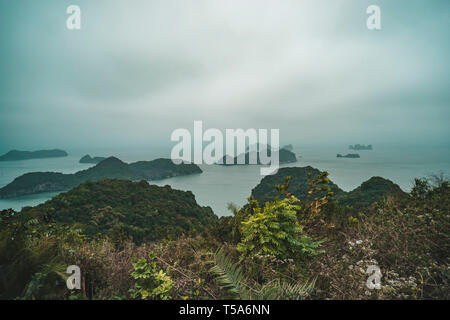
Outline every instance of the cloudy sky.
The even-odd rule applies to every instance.
[[[57,0],[0,0],[0,150],[85,147],[107,147],[170,145],[170,133],[178,127],[192,129],[194,120],[203,120],[204,127],[227,128],[279,128],[282,142],[296,145],[373,143],[449,145],[450,95],[449,63],[450,0],[369,0],[313,1],[289,0],[132,0]],[[72,32],[66,28],[66,8],[71,4],[79,5],[82,11],[82,30]],[[371,3],[381,6],[382,31],[371,31],[366,28],[366,9]]]

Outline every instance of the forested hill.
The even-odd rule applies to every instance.
[[[216,223],[218,219],[209,207],[202,207],[198,205],[193,194],[189,191],[174,190],[169,186],[162,187],[151,185],[146,181],[134,182],[126,180],[106,180],[84,183],[69,191],[58,195],[45,203],[35,207],[24,208],[21,213],[26,216],[42,217],[46,216],[51,220],[61,223],[77,226],[89,237],[99,234],[111,236],[118,241],[130,239],[137,243],[162,239],[169,237],[175,237],[195,231],[201,232]]]
[[[276,197],[281,197],[274,186],[283,184],[285,176],[291,176],[289,191],[294,195],[301,200],[306,198],[308,191],[308,176],[311,175],[316,178],[320,174],[319,170],[310,166],[304,167],[292,167],[280,168],[277,173],[278,174],[265,176],[257,186],[252,190],[252,194],[257,201],[262,205],[267,201],[271,201]],[[337,185],[330,181],[329,185],[332,192],[337,196],[346,193],[341,189]],[[324,192],[318,195],[326,194]]]
[[[356,208],[364,208],[369,206],[373,203],[382,201],[387,195],[392,195],[401,198],[408,196],[398,185],[387,179],[380,177],[373,177],[368,180],[362,183],[360,186],[338,198],[340,205],[347,205]]]
[[[202,173],[202,171],[196,164],[184,164],[176,165],[169,159],[158,159],[151,161],[141,161],[128,164],[115,157],[111,157],[102,161],[93,167],[73,174],[66,174],[51,172],[39,172],[29,173],[22,175],[6,186],[0,189],[0,198],[14,197],[44,192],[65,191],[87,181],[98,181],[104,179],[150,180],[160,179],[183,175]]]
[[[264,177],[260,183],[252,190],[252,194],[257,201],[262,205],[267,201],[271,201],[275,197],[282,197],[273,186],[283,184],[284,178],[290,175],[289,191],[298,198],[303,200],[307,197],[308,189],[308,176],[310,175],[315,179],[320,173],[321,170],[308,166],[306,167],[294,167],[282,168],[278,170],[277,174]],[[401,197],[405,197],[406,193],[402,191],[400,187],[389,180],[381,177],[374,177],[364,182],[357,188],[349,192],[344,191],[331,181],[329,182],[330,191],[334,193],[335,199],[342,205],[347,205],[354,208],[362,208],[370,206],[373,203],[381,201],[389,194]],[[326,193],[325,191],[314,196],[322,196]]]

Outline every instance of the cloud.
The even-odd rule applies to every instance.
[[[65,30],[65,8],[71,1],[23,1],[1,6],[3,30],[9,31],[3,40],[0,66],[3,71],[0,86],[1,133],[4,138],[0,148],[61,143],[72,145],[146,143],[170,144],[170,131],[180,127],[191,127],[194,120],[203,120],[206,126],[222,128],[244,127],[280,128],[283,141],[294,142],[291,137],[301,137],[309,143],[339,142],[346,143],[356,135],[370,142],[390,141],[405,142],[415,138],[448,144],[449,96],[448,28],[449,1],[435,1],[431,4],[411,3],[407,1],[379,1],[382,11],[382,30],[374,32],[365,28],[365,10],[371,1],[342,1],[338,2],[249,0],[245,1],[194,0],[188,1],[91,1],[79,0],[82,11],[82,31]],[[95,139],[85,139],[89,134],[80,134],[80,130],[88,130]]]

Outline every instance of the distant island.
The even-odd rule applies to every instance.
[[[284,146],[281,148],[289,151],[293,151],[293,147],[292,144],[289,144]]]
[[[84,156],[79,160],[79,163],[84,163],[97,164],[102,161],[106,159],[106,157],[91,157],[89,154]]]
[[[98,181],[104,179],[124,179],[137,181],[138,180],[155,180],[185,175],[202,173],[202,170],[195,164],[185,164],[176,165],[169,159],[158,159],[151,161],[141,161],[128,164],[115,157],[111,157],[102,161],[93,167],[73,174],[67,174],[52,172],[39,172],[27,173],[15,179],[11,183],[0,189],[0,198],[8,198],[46,192],[65,191],[77,186],[88,181]]]
[[[65,151],[57,149],[52,150],[25,151],[12,150],[1,156],[0,157],[0,161],[13,161],[26,160],[35,159],[52,158],[65,157],[69,154]]]
[[[233,157],[226,155],[223,157],[221,161],[216,164],[228,166],[235,165],[250,165],[250,156],[252,155],[256,157],[257,161],[257,165],[262,165],[259,155],[257,151],[255,156],[254,151],[247,151],[244,156],[245,160],[244,164],[238,164],[238,160],[239,156]],[[279,163],[282,164],[289,163],[293,163],[297,161],[296,154],[288,150],[284,147],[279,150]],[[267,156],[269,157],[271,156],[272,148],[270,145],[267,145]],[[262,146],[257,146],[258,150]],[[249,150],[249,148],[246,149]]]
[[[349,154],[345,155],[337,154],[337,156],[335,157],[340,158],[360,158],[360,155],[358,154]]]
[[[357,144],[355,145],[350,145],[349,148],[351,150],[373,150],[373,148],[371,144],[367,145],[368,146],[364,145]]]

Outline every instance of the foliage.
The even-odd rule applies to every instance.
[[[75,249],[84,243],[85,239],[78,230],[54,223],[45,215],[39,217],[26,215],[9,210],[1,211],[0,220],[0,298],[12,299],[16,298],[29,299],[47,299],[62,298],[66,295],[65,286],[65,268],[69,265],[64,263],[65,258]]]
[[[358,189],[358,199],[367,199],[370,205],[357,208],[342,205],[340,194],[336,194],[326,172],[301,175],[303,195],[297,199],[298,177],[277,177],[272,189],[280,195],[269,198],[261,208],[256,196],[249,197],[247,205],[240,209],[230,204],[233,216],[217,219],[210,209],[198,206],[192,193],[152,186],[146,183],[112,180],[86,183],[35,208],[27,208],[19,212],[5,210],[0,213],[0,299],[281,299],[450,299],[450,255],[450,186],[448,180],[441,175],[416,180],[409,196],[400,195],[385,180],[375,179]],[[73,264],[80,266],[82,273],[82,290],[70,291],[65,287],[66,267]],[[366,286],[368,265],[378,265],[382,271],[381,290],[369,290]]]
[[[230,297],[233,298],[239,297],[242,298],[247,298],[246,294],[247,294],[244,282],[244,275],[242,270],[239,266],[239,262],[233,263],[232,260],[223,253],[222,248],[215,255],[214,266],[209,270],[216,275],[216,280],[221,288],[225,293],[229,293]]]
[[[69,189],[90,181],[95,182],[105,179],[149,180],[162,179],[175,176],[202,173],[202,171],[197,165],[184,163],[177,165],[173,163],[171,159],[158,159],[151,161],[141,161],[128,164],[115,157],[109,157],[92,167],[72,174],[67,174],[51,172],[39,172],[27,173],[14,179],[14,181],[4,187],[0,188],[0,198],[5,197],[13,197],[44,192],[68,190]]]
[[[347,205],[357,209],[361,209],[368,208],[373,204],[382,202],[388,195],[397,197],[399,199],[403,199],[407,197],[407,194],[400,189],[400,187],[389,180],[381,177],[373,177],[368,180],[362,183],[360,186],[344,195],[342,195],[337,199],[341,205]]]
[[[263,300],[267,299],[274,300],[284,300],[288,299],[297,300],[305,299],[312,291],[314,286],[314,281],[308,282],[301,284],[277,280],[264,284],[254,283],[253,288],[250,284],[250,279],[246,278],[243,271],[238,262],[232,262],[231,257],[226,255],[220,248],[212,262],[214,264],[210,271],[215,274],[216,280],[225,294],[225,298],[253,299],[258,300]]]
[[[149,253],[149,261],[143,258],[134,263],[133,264],[134,270],[131,274],[135,281],[134,288],[130,290],[132,297],[145,300],[150,299],[167,300],[171,299],[171,292],[174,284],[170,277],[162,270],[157,271],[156,262],[156,257],[153,253]]]
[[[50,215],[57,222],[77,226],[90,238],[98,234],[107,235],[115,238],[118,244],[129,238],[138,243],[170,237],[176,237],[183,233],[202,232],[217,222],[217,218],[209,207],[200,207],[197,203],[193,194],[189,192],[174,190],[169,186],[161,187],[154,185],[149,185],[146,181],[134,182],[123,180],[104,180],[97,182],[88,182],[77,187],[68,192],[60,194],[43,204],[36,207],[23,210],[24,215]]]
[[[252,191],[252,196],[263,206],[266,202],[271,201],[276,198],[283,198],[287,196],[284,192],[280,192],[275,186],[284,185],[286,177],[291,177],[289,181],[289,193],[297,198],[301,200],[306,200],[311,190],[311,178],[319,177],[322,172],[317,169],[308,166],[306,167],[290,167],[280,168],[276,174],[264,177],[261,181]],[[317,194],[318,198],[327,194],[331,191],[336,196],[346,193],[332,182],[328,180],[329,184],[327,189]]]
[[[322,190],[319,189],[314,192],[316,197],[322,198],[331,192],[335,200],[342,206],[349,206],[359,210],[366,209],[376,202],[381,202],[389,195],[394,195],[400,198],[405,198],[407,195],[400,188],[390,180],[379,177],[374,177],[364,182],[354,190],[346,192],[341,189],[328,178],[328,173],[322,172],[309,166],[305,167],[293,167],[282,168],[278,170],[277,174],[264,177],[261,181],[252,191],[254,198],[262,204],[275,198],[280,196],[272,186],[283,184],[284,178],[288,176],[292,177],[289,184],[289,190],[290,194],[303,201],[310,201],[312,188],[319,187],[326,187]],[[283,193],[281,196],[286,197]]]
[[[433,183],[428,179],[417,179],[411,193],[411,198],[406,204],[399,202],[397,197],[389,197],[375,208],[373,213],[359,216],[357,224],[348,228],[325,246],[326,252],[319,261],[313,261],[309,267],[313,273],[319,275],[317,298],[344,299],[448,299],[450,295],[449,259],[450,245],[450,221],[448,213],[450,208],[450,188],[447,180],[439,179]],[[382,275],[381,290],[368,290],[364,283],[368,276],[365,272],[368,265],[379,265]]]
[[[242,233],[243,237],[237,248],[241,253],[243,257],[258,254],[265,255],[269,254],[282,259],[293,257],[303,254],[313,256],[319,253],[318,248],[321,242],[315,242],[310,237],[303,233],[303,229],[299,224],[297,218],[297,212],[301,207],[297,204],[299,200],[293,196],[289,196],[282,200],[277,199],[271,202],[267,202],[263,212],[260,207],[256,207],[251,215],[247,219],[242,222]]]

